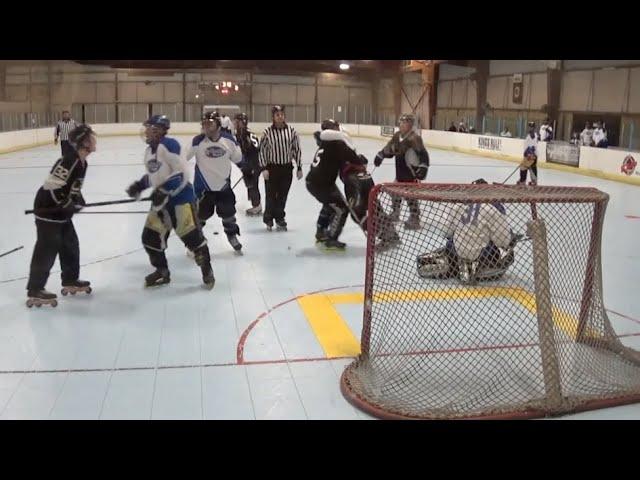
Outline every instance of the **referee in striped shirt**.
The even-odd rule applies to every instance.
[[[72,130],[78,126],[75,120],[71,119],[70,112],[66,110],[62,112],[62,120],[58,121],[54,134],[54,145],[58,143],[59,137],[61,141],[61,152],[63,156],[72,148],[69,142],[69,134]]]
[[[287,225],[285,218],[285,208],[290,187],[292,182],[294,162],[297,166],[297,180],[301,179],[303,175],[301,163],[301,153],[298,134],[294,129],[285,123],[285,106],[277,105],[272,107],[272,125],[265,130],[261,140],[259,159],[265,181],[265,188],[266,198],[263,219],[268,231],[272,231],[274,219],[279,231],[287,231]]]

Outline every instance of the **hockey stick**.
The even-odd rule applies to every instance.
[[[23,249],[24,247],[25,246],[20,246],[4,253],[0,254],[0,257],[3,257],[19,250]]]
[[[76,214],[147,214],[150,212],[148,211],[104,211],[90,212],[78,211],[80,212],[76,212]]]
[[[514,171],[500,184],[503,185],[520,169],[520,165],[518,165]]]
[[[151,196],[140,199],[129,199],[113,201],[109,201],[92,203],[82,206],[82,208],[91,207],[113,205],[120,204],[131,203],[139,201],[151,201]],[[36,212],[36,210],[41,213],[46,213],[57,212],[61,210],[60,208],[54,208],[47,208],[30,210],[26,210],[24,214],[32,214]]]
[[[231,189],[234,190],[236,186],[240,183],[241,180],[243,180],[244,176],[241,176],[236,182]]]
[[[353,218],[358,218],[350,204],[347,201],[345,197],[339,189],[338,188],[338,192],[340,193],[342,199]],[[362,225],[363,222],[367,220],[368,214],[363,218],[360,222],[356,222],[367,239],[367,235],[368,236]]]

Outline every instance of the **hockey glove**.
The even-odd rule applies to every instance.
[[[374,160],[374,163],[375,167],[379,167],[382,163],[383,159],[383,156],[381,152],[379,152],[376,156]]]
[[[413,169],[415,177],[419,180],[423,180],[426,179],[429,167],[425,165],[419,165]]]
[[[83,209],[83,205],[79,205],[73,202],[73,201],[70,197],[69,199],[63,207],[62,205],[62,210],[65,216],[71,217],[74,213],[76,213]]]
[[[151,196],[151,202],[152,204],[151,209],[157,212],[161,210],[165,207],[169,200],[169,195],[162,192],[158,189],[155,189]]]
[[[127,193],[129,197],[138,199],[145,188],[141,181],[137,181],[133,183],[126,189],[126,193]]]

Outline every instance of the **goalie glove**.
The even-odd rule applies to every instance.
[[[520,241],[524,239],[524,235],[522,234],[516,234],[512,233],[512,238],[510,243],[509,244],[509,248],[514,248],[516,244]]]

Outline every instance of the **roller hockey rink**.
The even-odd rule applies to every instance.
[[[213,216],[205,227],[216,278],[214,290],[203,289],[200,271],[173,232],[167,252],[172,283],[153,289],[144,289],[144,277],[153,271],[140,240],[148,202],[97,208],[91,211],[133,212],[77,215],[73,218],[80,242],[81,278],[91,281],[91,294],[62,295],[58,264],[54,266],[46,289],[57,294],[58,307],[27,308],[25,284],[36,234],[32,215],[23,215],[60,151],[52,145],[0,155],[0,221],[3,225],[0,254],[23,245],[25,247],[0,258],[0,419],[361,419],[370,417],[347,402],[341,393],[339,379],[345,366],[359,353],[362,324],[366,239],[350,218],[340,239],[347,244],[346,252],[326,252],[315,246],[315,221],[321,206],[305,189],[304,180],[293,180],[287,206],[288,232],[267,231],[260,216],[247,216],[244,211],[251,207],[243,181],[235,189],[243,255],[237,255],[227,241],[219,217]],[[602,240],[603,296],[609,318],[622,344],[640,350],[640,258],[637,251],[640,234],[640,189],[631,185],[539,167],[539,185],[591,186],[609,194]],[[126,198],[125,188],[142,174],[144,145],[138,137],[98,137],[98,150],[91,156],[83,193],[88,203]],[[430,148],[431,163],[428,182],[468,184],[481,177],[490,182],[501,182],[516,168],[514,163]],[[561,418],[640,419],[640,405],[636,404],[570,415]],[[371,161],[384,144],[380,140],[353,138],[359,151]],[[372,174],[376,183],[394,180],[394,160],[389,158]],[[317,148],[312,136],[300,136],[305,173]],[[460,321],[490,324],[495,320],[490,309],[479,309]],[[176,136],[184,149],[192,137]],[[232,186],[241,172],[232,166]],[[264,184],[260,182],[264,208]]]

